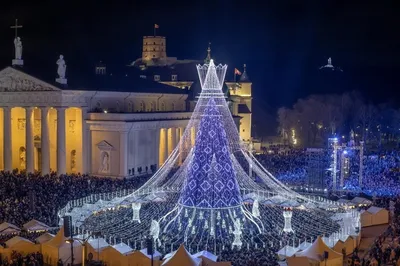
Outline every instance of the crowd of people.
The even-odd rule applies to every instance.
[[[64,175],[58,176],[54,174],[43,176],[36,174],[31,174],[27,175],[15,173],[0,172],[0,223],[7,222],[20,227],[31,219],[35,219],[50,226],[57,226],[58,222],[57,211],[62,207],[70,200],[77,199],[93,194],[117,191],[124,189],[135,189],[144,183],[148,178],[148,176],[143,176],[127,179],[122,179],[94,177],[83,175]]]
[[[13,251],[10,257],[11,258],[1,258],[0,256],[0,266],[44,266],[43,255],[39,252],[25,255],[25,256],[21,254],[14,251]]]
[[[307,176],[306,167],[307,160],[306,159],[306,152],[302,149],[285,149],[281,151],[275,149],[272,153],[265,153],[257,155],[256,157],[262,165],[278,178],[280,181],[291,186],[301,186],[305,185],[307,181],[306,176]]]
[[[348,173],[344,179],[344,185],[341,189],[346,191],[359,193],[361,192],[371,196],[395,196],[400,194],[400,151],[383,151],[378,154],[368,154],[366,150],[363,159],[363,174],[361,188],[359,184],[359,175],[360,161],[358,152],[352,151],[347,154],[350,166]],[[267,152],[257,156],[258,160],[273,174],[282,182],[293,187],[312,187],[315,180],[311,180],[310,176],[315,174],[315,169],[310,169],[314,166],[309,162],[309,154],[303,149],[286,149],[282,151]],[[333,161],[332,156],[329,152],[323,152],[320,159],[323,165],[319,170],[324,172],[320,175],[324,180],[318,183],[330,187],[332,186],[332,173],[328,172],[332,165]],[[339,181],[340,175],[340,158],[338,155],[338,168],[337,178]],[[341,182],[337,181],[338,185]]]
[[[143,176],[127,179],[103,178],[84,175],[66,175],[58,176],[54,174],[43,176],[36,174],[27,175],[18,173],[0,172],[0,223],[7,222],[14,224],[20,227],[31,219],[35,219],[57,229],[58,223],[57,211],[64,206],[71,200],[85,197],[92,194],[105,193],[127,189],[135,189],[139,187],[147,180],[149,176]],[[349,176],[345,178],[344,188],[350,191],[363,192],[367,194],[391,197],[400,193],[399,175],[400,153],[392,151],[378,154],[366,154],[363,159],[364,165],[364,175],[362,189],[358,185],[358,173],[357,169],[359,160],[353,160]],[[293,186],[309,186],[307,154],[305,150],[285,148],[282,152],[278,150],[257,155],[257,159],[273,174],[284,183]],[[366,257],[360,258],[356,252],[352,258],[352,264],[371,265],[400,261],[400,240],[398,236],[400,232],[400,219],[396,219],[385,234],[378,238]],[[232,261],[236,265],[276,265],[276,252],[271,252],[271,248],[260,245],[257,250],[250,252],[245,252],[245,246],[241,249],[229,247],[219,251],[220,260]],[[24,256],[17,254],[13,254],[12,258],[5,261],[0,258],[0,265],[42,265],[41,254],[31,254]],[[21,232],[21,236],[34,241],[39,235],[35,233]],[[7,235],[0,235],[0,245],[13,236]],[[400,199],[396,205],[396,213],[400,214]],[[380,204],[387,208],[389,200],[383,200]],[[302,215],[297,215],[294,219],[303,219]],[[140,247],[142,243],[129,243]],[[121,240],[128,236],[120,236]]]

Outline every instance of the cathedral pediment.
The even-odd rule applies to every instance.
[[[114,148],[111,144],[104,140],[100,142],[97,145],[97,146],[99,149],[104,151],[105,150],[112,150]]]
[[[48,83],[23,72],[12,67],[8,67],[0,71],[0,92],[14,92],[37,91],[60,91],[60,89]]]

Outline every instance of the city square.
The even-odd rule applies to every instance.
[[[225,51],[231,51],[230,44],[219,37],[223,33],[217,30],[212,35],[216,42],[192,41],[202,43],[202,59],[180,59],[166,55],[170,49],[185,57],[173,47],[167,49],[167,35],[163,36],[163,24],[151,23],[153,35],[135,36],[141,56],[135,60],[112,61],[119,51],[107,51],[104,61],[98,59],[99,49],[78,57],[67,48],[48,49],[51,56],[36,61],[34,29],[30,29],[26,19],[11,19],[9,38],[0,42],[1,57],[9,61],[0,70],[0,265],[180,265],[334,265],[397,265],[400,261],[399,231],[400,115],[396,96],[390,86],[399,84],[385,76],[370,74],[369,86],[377,76],[389,84],[381,90],[386,98],[376,98],[371,88],[357,78],[357,72],[343,56],[319,58],[313,65],[311,81],[298,92],[284,93],[285,89],[301,85],[272,85],[282,89],[281,101],[273,104],[273,94],[265,90],[266,70],[249,56],[240,55],[240,60],[227,59]],[[90,34],[93,42],[99,35],[94,31]],[[54,39],[63,40],[64,34],[55,34]],[[107,10],[98,5],[94,12]],[[88,63],[88,57],[96,57]]]

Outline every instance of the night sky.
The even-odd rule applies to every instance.
[[[55,61],[60,53],[64,54],[69,68],[93,67],[95,63],[101,60],[109,66],[124,66],[141,56],[142,35],[152,35],[154,22],[160,26],[159,34],[167,37],[167,55],[185,59],[205,59],[208,42],[212,42],[212,56],[217,62],[229,64],[229,77],[233,76],[233,67],[242,68],[243,63],[248,64],[248,74],[253,82],[255,107],[259,113],[268,113],[282,105],[291,106],[297,98],[306,96],[312,93],[340,93],[347,90],[360,90],[367,101],[379,102],[390,101],[399,104],[400,36],[398,27],[400,23],[399,8],[395,8],[395,1],[229,1],[136,1],[54,1],[8,1],[2,4],[0,12],[0,66],[4,67],[10,64],[13,54],[13,43],[14,31],[9,28],[17,17],[24,28],[18,34],[22,37],[24,48],[23,56],[26,65],[44,68],[56,72]],[[315,77],[319,75],[319,67],[326,64],[327,57],[333,57],[333,64],[343,69],[343,85],[332,88],[315,81]]]

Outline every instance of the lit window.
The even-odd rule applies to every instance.
[[[146,79],[146,75],[140,75],[140,78]]]
[[[154,75],[154,81],[159,81],[160,79],[160,75]]]
[[[175,74],[173,75],[172,76],[172,81],[176,81],[177,79],[177,75]]]

